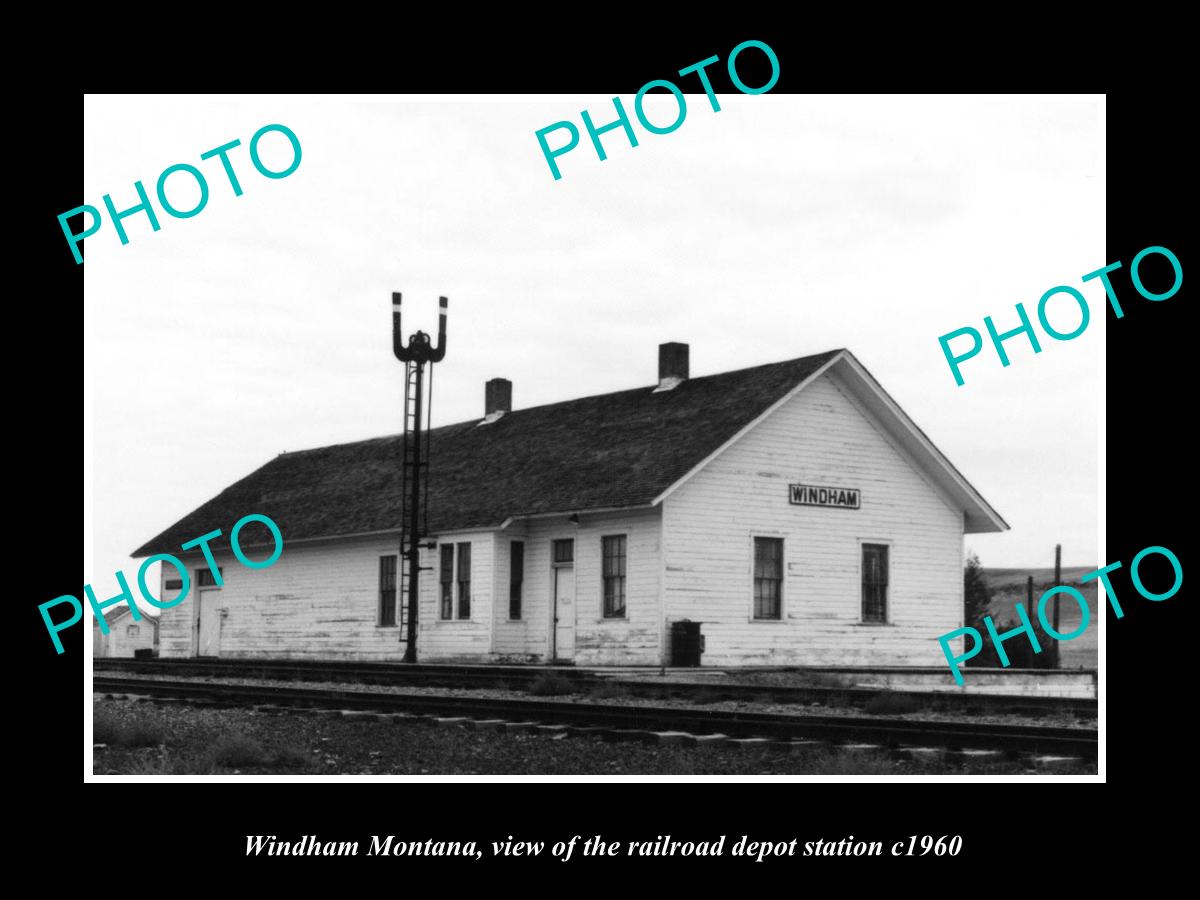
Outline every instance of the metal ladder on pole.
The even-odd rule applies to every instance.
[[[393,296],[393,348],[395,357],[406,365],[402,447],[401,537],[398,586],[401,611],[398,621],[400,625],[400,641],[404,646],[404,662],[415,663],[419,613],[418,582],[421,568],[419,558],[422,538],[427,536],[427,482],[432,401],[425,402],[426,393],[424,379],[427,363],[429,372],[428,397],[432,395],[432,364],[443,360],[446,350],[446,319],[448,299],[439,297],[439,324],[437,345],[432,343],[428,334],[418,330],[405,345],[401,328],[401,295],[394,291]]]
[[[409,561],[412,550],[410,536],[413,499],[411,495],[414,480],[420,479],[428,471],[428,457],[421,458],[420,447],[420,425],[419,421],[421,376],[419,369],[423,363],[408,361],[406,365],[402,444],[401,533],[397,602],[399,607],[398,621],[401,643],[407,643],[408,637],[409,596],[411,572]],[[421,508],[417,536],[418,543],[424,537],[425,511]],[[422,489],[422,496],[427,496]]]

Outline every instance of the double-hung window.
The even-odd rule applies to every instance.
[[[782,616],[783,552],[783,539],[770,537],[754,537],[754,566],[753,589],[754,599],[753,618],[757,620],[780,620]]]
[[[440,610],[439,615],[442,620],[453,619],[454,545],[448,543],[440,545],[440,578],[439,582],[440,592]]]
[[[626,614],[626,535],[602,537],[603,614],[604,618],[623,618]]]
[[[471,546],[469,542],[456,544],[458,557],[457,564],[458,608],[457,619],[470,619],[471,587]]]
[[[380,627],[390,627],[396,625],[397,597],[397,555],[386,555],[380,557],[379,578],[378,623]]]
[[[513,541],[510,545],[510,553],[509,620],[520,620],[522,613],[522,599],[524,568],[524,552],[525,546],[523,541]]]
[[[862,622],[887,623],[887,616],[889,571],[889,547],[885,544],[862,544]]]
[[[439,616],[440,620],[471,619],[471,546],[470,542],[440,544],[439,551],[440,555],[439,578]]]

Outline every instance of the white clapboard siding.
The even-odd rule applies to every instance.
[[[109,634],[102,635],[98,622],[93,618],[93,657],[133,657],[136,650],[153,650],[155,646],[154,638],[155,621],[146,611],[147,605],[139,605],[139,610],[142,617],[140,621],[134,621],[131,616],[123,616],[115,622],[109,623]]]
[[[944,661],[935,637],[961,624],[963,518],[904,457],[828,373],[808,386],[664,500],[666,620],[700,620],[706,640],[704,665],[936,665]],[[770,622],[752,620],[752,536],[784,537],[783,620]],[[861,624],[861,542],[890,543],[889,624]],[[860,489],[862,509],[850,510],[790,505],[788,492],[790,482]]]
[[[578,525],[564,517],[533,520],[500,533],[501,554],[497,569],[497,596],[503,598],[497,609],[494,657],[498,660],[545,661],[550,650],[551,596],[553,588],[552,541],[567,538],[575,540],[575,662],[580,665],[657,665],[661,657],[660,623],[660,510],[646,509],[617,514],[582,514]],[[626,617],[603,618],[602,537],[612,535],[626,535]],[[525,541],[525,564],[522,617],[518,622],[508,619],[509,545],[512,540]]]
[[[536,662],[544,660],[547,649],[547,592],[539,576],[549,565],[549,544],[541,539],[530,541],[524,528],[518,525],[498,533],[494,585],[495,595],[492,658],[498,662]],[[511,543],[520,541],[525,544],[523,573],[521,615],[516,620],[509,617]]]
[[[612,517],[583,516],[576,541],[576,663],[582,665],[656,665],[661,658],[661,619],[660,510],[653,509]],[[626,617],[620,618],[603,618],[602,536],[626,535]]]
[[[397,553],[398,537],[383,536],[324,542],[286,543],[276,564],[264,569],[246,568],[228,553],[216,555],[223,572],[224,585],[219,590],[219,607],[226,612],[221,622],[219,653],[220,657],[329,658],[399,661],[404,654],[397,627],[378,627],[379,557]],[[187,558],[192,584],[190,594],[181,604],[163,611],[160,623],[160,657],[178,657],[196,654],[197,571],[206,567],[202,558]],[[165,577],[178,577],[172,568],[164,567]]]
[[[494,578],[495,534],[487,531],[439,536],[438,548],[423,549],[421,565],[430,567],[428,571],[422,572],[420,624],[417,646],[419,661],[485,660],[490,652],[492,604]],[[441,544],[471,543],[471,598],[469,619],[440,619],[440,550]],[[457,583],[452,589],[457,592]],[[457,615],[457,600],[454,609]]]

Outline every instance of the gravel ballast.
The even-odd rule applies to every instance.
[[[554,775],[740,774],[749,775],[817,774],[913,775],[932,774],[1033,774],[1032,764],[1014,760],[975,762],[936,759],[894,760],[884,753],[853,753],[823,749],[801,752],[770,746],[621,742],[551,730],[477,729],[454,723],[445,728],[404,719],[303,715],[295,712],[245,708],[219,709],[187,705],[95,699],[94,773],[98,775],[260,774],[469,775],[513,774]],[[1057,774],[1093,774],[1096,766],[1082,763]]]
[[[253,686],[265,685],[301,689],[430,695],[506,700],[520,699],[566,703],[595,702],[612,705],[679,708],[724,712],[747,712],[789,715],[864,716],[864,710],[858,707],[815,703],[800,704],[765,701],[727,700],[699,703],[683,698],[616,696],[606,693],[599,700],[588,696],[596,686],[591,685],[576,693],[553,696],[535,696],[526,691],[489,688],[460,688],[413,685],[386,685],[314,680],[289,680],[285,681],[224,676],[183,676],[151,673],[137,675],[139,679],[176,681]],[[981,723],[1086,728],[1096,728],[1096,719],[1058,712],[1035,716],[1000,713],[983,709],[971,712],[930,709],[919,709],[913,712],[880,714],[885,718],[937,721],[967,721]]]

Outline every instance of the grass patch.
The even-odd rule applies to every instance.
[[[531,683],[527,692],[536,696],[560,696],[575,693],[575,687],[570,680],[554,672],[546,672],[538,675]]]
[[[704,687],[687,696],[687,699],[694,704],[703,705],[719,702],[722,698],[719,693],[707,687]]]
[[[308,752],[287,748],[273,752],[267,750],[258,741],[239,735],[221,739],[212,749],[194,753],[172,751],[165,748],[157,753],[141,753],[126,755],[121,774],[149,776],[163,776],[189,774],[212,775],[235,769],[273,769],[307,774],[316,770],[314,760]]]
[[[211,750],[211,759],[215,764],[233,767],[265,766],[269,764],[272,758],[260,742],[242,735],[230,735],[219,740]]]
[[[630,696],[629,690],[623,685],[611,683],[605,683],[594,688],[589,695],[589,699],[594,700],[605,700],[626,698]]]
[[[110,744],[116,744],[122,728],[105,709],[99,707],[94,710],[93,719],[93,739],[95,743]]]
[[[125,764],[123,774],[149,776],[159,776],[197,774],[201,775],[216,774],[215,767],[210,760],[204,758],[198,759],[187,757],[172,753],[166,752],[160,755],[149,756],[141,755],[132,758]]]
[[[916,698],[908,694],[898,694],[886,693],[874,696],[865,705],[864,712],[873,715],[894,715],[912,713],[918,711],[924,707]]]
[[[888,775],[897,773],[897,764],[883,754],[875,753],[853,753],[837,750],[826,753],[818,754],[807,760],[799,767],[799,772],[803,774],[876,775]]]
[[[309,753],[291,748],[286,748],[275,752],[270,764],[275,768],[296,770],[310,768],[314,763]]]
[[[140,722],[130,725],[122,725],[104,710],[96,709],[93,718],[93,742],[115,746],[130,748],[155,747],[165,743],[165,734],[162,727],[154,723]]]
[[[152,747],[161,745],[165,743],[165,735],[162,728],[156,724],[143,722],[132,725],[125,729],[116,742],[130,748]]]

